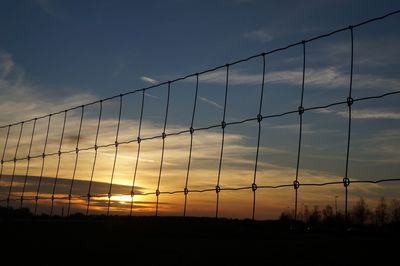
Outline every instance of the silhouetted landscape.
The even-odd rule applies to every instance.
[[[397,221],[384,224],[351,222],[345,225],[344,220],[321,220],[295,221],[283,215],[280,220],[270,221],[262,221],[192,217],[108,216],[87,216],[77,214],[66,217],[33,216],[29,209],[12,209],[0,208],[3,252],[17,250],[22,254],[73,254],[76,259],[79,255],[106,254],[113,256],[117,254],[127,256],[138,262],[172,264],[177,265],[208,264],[212,262],[231,263],[238,263],[238,260],[244,260],[246,265],[258,262],[262,264],[283,264],[294,263],[302,265],[344,265],[348,264],[359,265],[363,263],[379,263],[379,265],[389,265],[391,260],[396,257],[396,244],[400,235],[400,225]],[[94,257],[95,261],[101,257]]]

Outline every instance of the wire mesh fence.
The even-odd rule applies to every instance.
[[[247,201],[247,218],[256,219],[259,192],[289,188],[294,199],[291,204],[295,220],[299,211],[299,196],[303,188],[335,187],[335,191],[344,191],[344,217],[348,217],[348,196],[351,191],[352,184],[382,184],[389,185],[398,182],[400,178],[353,179],[349,174],[354,126],[354,107],[361,104],[368,104],[386,99],[394,99],[400,92],[399,88],[358,97],[354,96],[354,76],[355,32],[363,27],[399,15],[399,10],[380,17],[372,19],[325,34],[197,73],[61,111],[12,124],[1,126],[3,147],[1,155],[0,184],[1,204],[8,207],[29,207],[36,214],[69,215],[75,212],[130,215],[149,213],[159,215],[160,208],[173,210],[175,214],[186,216],[191,203],[200,213],[204,206],[196,202],[200,194],[215,193],[215,199],[209,198],[204,204],[213,205],[214,212],[202,215],[219,217],[221,204],[229,200],[233,201],[232,213],[241,206],[241,200]],[[307,132],[305,120],[312,120],[314,112],[327,113],[336,108],[342,108],[340,114],[347,119],[344,142],[345,152],[342,156],[344,173],[340,179],[305,178],[301,173],[302,159],[308,151],[304,149],[304,137]],[[347,83],[335,99],[322,104],[306,105],[307,95],[308,53],[313,50],[312,43],[344,33],[347,64]],[[290,138],[296,149],[290,156],[295,159],[293,176],[269,181],[263,175],[268,174],[268,163],[262,155],[270,148],[262,142],[270,137],[265,133],[273,121],[279,121],[285,119],[292,119],[296,133]],[[293,49],[301,67],[298,73],[294,93],[279,100],[278,108],[270,108],[269,97],[274,97],[269,90],[277,72],[272,73],[273,63],[272,56],[276,54],[291,53]],[[229,143],[233,139],[251,136],[253,141],[251,156],[245,158],[247,166],[251,166],[251,170],[244,171],[234,165],[244,163],[235,157],[244,147],[232,147]],[[241,70],[252,67],[258,73],[243,78]],[[219,101],[205,97],[207,90],[217,94]],[[248,96],[252,96],[251,108],[242,108]],[[234,174],[241,176],[240,182],[230,182]],[[291,100],[297,104],[296,108],[285,108]],[[250,192],[251,198],[241,195],[240,192]],[[226,166],[223,162],[228,159],[235,163]],[[277,78],[290,79],[289,73]],[[246,84],[256,88],[250,91]],[[195,156],[196,149],[202,156]]]

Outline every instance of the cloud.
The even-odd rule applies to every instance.
[[[305,86],[308,87],[322,89],[331,89],[347,87],[349,86],[349,73],[344,73],[335,67],[328,67],[326,68],[306,68],[305,81]],[[376,89],[388,91],[399,89],[400,85],[400,80],[395,78],[386,77],[377,75],[365,74],[356,74],[353,78],[353,85],[355,89]],[[302,74],[302,69],[292,69],[294,70],[275,71],[266,73],[265,80],[266,84],[299,85],[301,84]],[[248,73],[241,70],[231,70],[229,77],[229,85],[260,85],[262,81],[262,74]],[[222,70],[218,70],[200,77],[201,82],[212,84],[224,85],[226,81],[226,72]]]
[[[141,80],[147,83],[154,85],[159,83],[160,82],[156,80],[149,77],[143,76],[139,78],[141,79]]]
[[[237,133],[226,133],[221,178],[221,187],[251,186],[254,170],[255,146],[247,144],[248,136]],[[221,132],[214,131],[200,132],[195,131],[189,185],[189,189],[197,189],[214,188],[216,180],[221,143]],[[154,195],[147,196],[139,195],[148,192],[154,192],[160,164],[161,148],[162,143],[160,139],[148,141],[143,141],[139,161],[136,183],[138,187],[136,203],[149,211],[154,211]],[[179,138],[167,136],[165,145],[164,164],[161,181],[160,192],[180,190],[184,187],[188,158],[188,147],[185,143],[185,139],[189,141],[189,135],[183,135]],[[113,194],[124,194],[125,196],[112,198],[113,202],[112,211],[118,210],[125,214],[129,213],[129,205],[121,206],[115,202],[129,201],[129,193],[132,182],[134,165],[136,158],[136,149],[129,145],[120,145],[116,166]],[[260,159],[257,177],[257,185],[266,185],[291,184],[294,171],[294,165],[280,165]],[[97,193],[107,193],[115,149],[111,147],[106,149],[100,148],[94,175],[95,185]],[[93,149],[91,153],[82,153],[79,159],[75,185],[73,191],[74,195],[86,195],[93,157]],[[56,191],[57,195],[66,195],[71,181],[71,171],[74,161],[74,154],[62,156],[60,177],[60,181]],[[330,172],[301,168],[300,175],[300,183],[314,183],[336,181],[341,181],[337,174]],[[326,193],[317,188],[308,188],[302,194],[302,200],[308,202],[314,201],[325,202]],[[115,124],[112,118],[102,121],[103,126],[101,133],[112,144],[115,136]],[[137,127],[137,121],[129,120],[122,120],[121,125],[129,124],[130,126],[121,128],[121,138],[133,139],[132,133]],[[275,146],[269,148],[264,146],[259,148],[261,154],[277,154],[286,155],[287,151]],[[30,176],[39,175],[41,164],[41,158],[31,160]],[[43,179],[41,196],[50,196],[52,177]],[[173,205],[174,201],[178,201],[183,197],[171,198],[164,194],[160,194],[163,202],[172,203],[169,211],[179,211],[179,207]],[[37,177],[30,177],[29,190],[27,196],[34,196],[37,183]],[[45,173],[54,173],[55,164],[50,163],[51,158],[46,156]],[[195,199],[194,192],[191,196],[190,204],[199,204],[203,206],[208,199]],[[152,130],[158,125],[149,121],[144,121],[143,127]],[[298,130],[298,124],[284,125],[281,128]],[[173,132],[185,129],[178,125],[171,125],[169,129]],[[12,163],[7,163],[4,174],[10,175]],[[85,139],[82,147],[92,146],[93,140]],[[337,193],[341,191],[342,185],[336,187],[330,187],[331,191]],[[234,200],[223,198],[228,206],[234,206]],[[49,150],[57,150],[57,143],[49,143]],[[96,125],[97,121],[93,118],[85,121],[91,125]],[[85,200],[81,202],[76,202],[76,206],[85,207]],[[200,209],[193,212],[199,215],[204,215],[204,211]],[[21,189],[17,178],[15,193]],[[261,194],[258,199],[261,205],[265,196]],[[282,207],[282,202],[276,202],[278,209]],[[77,127],[79,122],[77,121],[69,127]],[[235,211],[246,217],[246,212]],[[6,188],[7,176],[2,186]],[[274,194],[274,190],[267,192],[270,196]],[[245,196],[235,200],[245,201]],[[107,202],[107,197],[97,200]],[[102,208],[97,211],[106,211],[99,202]],[[166,207],[162,207],[162,211],[167,211]],[[17,167],[25,167],[23,163]]]
[[[121,61],[119,62],[118,62],[113,71],[112,74],[113,77],[118,77],[126,68],[127,64]]]
[[[394,66],[398,66],[398,59],[400,55],[400,52],[398,48],[400,44],[400,38],[395,34],[391,35],[387,33],[386,34],[374,36],[376,38],[363,39],[361,44],[357,45],[356,52],[357,56],[355,56],[354,63],[356,67],[367,67],[368,69],[375,68],[386,68]],[[317,49],[319,55],[321,53],[321,58],[328,59],[328,62],[343,61],[344,57],[350,60],[350,41],[335,41]],[[383,47],[385,51],[381,51]],[[380,51],[378,52],[371,52],[373,51]],[[343,64],[348,62],[342,62]]]
[[[151,98],[156,99],[160,99],[160,97],[150,94],[146,92],[145,91],[145,96]]]
[[[0,63],[1,61],[0,70],[0,80],[2,80],[6,78],[10,73],[15,65],[11,54],[3,52],[3,54],[0,50]]]
[[[61,1],[45,0],[35,0],[34,3],[46,14],[54,18],[61,19],[67,18],[66,17],[66,9],[62,5],[66,4]]]
[[[35,3],[39,6],[42,11],[51,16],[54,16],[56,12],[55,10],[54,1],[44,0],[35,0]]]
[[[243,37],[250,40],[262,42],[268,42],[274,39],[275,36],[271,33],[271,31],[264,29],[260,29],[258,30],[249,31],[244,33],[243,32]]]
[[[274,125],[272,126],[268,125],[267,128],[270,129],[274,129],[285,130],[286,132],[297,133],[299,132],[299,123],[294,123],[296,124],[292,124]],[[316,132],[312,130],[311,131],[311,127],[309,124],[303,123],[302,127],[302,133],[305,134],[311,134]]]
[[[16,122],[44,115],[80,105],[96,100],[98,98],[92,94],[87,92],[83,92],[71,95],[65,95],[64,97],[56,99],[42,93],[40,87],[31,85],[24,80],[24,71],[18,67],[12,59],[12,55],[0,50],[0,96],[1,100],[0,105],[0,125]]]
[[[259,74],[244,73],[244,72],[236,70],[230,70],[229,84],[234,85],[239,85],[246,84],[251,85],[256,84],[260,84],[263,77]],[[224,85],[226,81],[226,71],[222,70],[219,70],[209,73],[200,76],[200,82],[211,84],[215,84]]]
[[[383,119],[396,120],[400,119],[400,112],[386,111],[369,109],[367,110],[353,110],[352,113],[352,119]],[[337,114],[344,118],[348,119],[348,112],[346,111],[339,111],[341,112],[337,112]]]
[[[73,191],[76,196],[80,196],[87,195],[89,184],[89,180],[76,179],[74,182],[74,189]],[[46,194],[52,194],[53,184],[54,186],[55,178],[53,177],[49,177],[43,176],[42,182],[43,181],[40,192]],[[28,193],[33,193],[37,191],[37,187],[39,176],[27,176],[26,191]],[[57,178],[57,188],[56,192],[61,193],[63,189],[66,194],[71,184],[71,179],[65,178]],[[18,192],[22,192],[22,189],[25,182],[25,176],[15,175],[13,185],[15,196],[18,196]],[[120,194],[124,194],[128,193],[131,189],[131,185],[119,184],[113,184],[113,194],[117,195]],[[105,195],[108,191],[109,187],[109,183],[103,182],[99,182],[93,179],[92,184],[95,189],[101,192],[102,190]],[[5,191],[8,192],[7,188],[4,192],[4,187],[9,187],[11,178],[11,175],[3,175],[2,178],[4,178],[0,184],[0,194],[4,194]],[[136,185],[136,194],[141,195],[143,192],[143,188]]]
[[[222,108],[224,107],[219,104],[215,102],[204,97],[198,96],[199,99],[204,102],[219,109],[224,109]]]

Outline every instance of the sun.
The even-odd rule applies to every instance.
[[[124,204],[131,203],[132,201],[132,197],[129,195],[114,195],[116,196],[111,196],[111,200],[114,201],[116,201],[120,203],[120,204]]]

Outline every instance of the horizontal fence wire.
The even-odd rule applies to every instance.
[[[266,120],[300,113],[298,109],[293,109],[293,110],[281,113],[266,115],[256,116],[241,120],[228,122],[225,123],[225,127],[242,124],[250,122],[257,122],[258,119]],[[44,155],[45,157],[56,156],[64,154],[76,153],[77,149],[71,149],[71,150],[49,153],[33,155],[28,157],[12,158],[14,159],[4,160],[1,162],[6,163],[11,163],[15,161],[29,160],[34,159],[40,158]],[[165,133],[165,137],[171,136],[175,136],[185,134],[190,134],[191,131],[196,132],[201,131],[205,131],[216,128],[222,128],[221,124],[217,124],[205,127],[201,127],[178,131],[169,133]],[[372,96],[356,98],[353,99],[354,103],[367,101],[373,99],[378,99],[399,94],[400,94],[400,89],[392,92]],[[309,107],[304,107],[304,113],[308,111],[312,111],[324,109],[327,109],[334,106],[347,105],[347,100],[343,101],[340,101],[326,105],[321,105]],[[123,141],[118,142],[118,145],[124,145],[128,144],[135,143],[157,139],[162,139],[163,137],[162,133],[149,137],[144,137],[139,139],[139,142],[137,138],[133,138],[129,140]],[[105,144],[80,148],[77,150],[80,152],[112,147],[115,147],[115,142]]]
[[[400,182],[400,178],[389,178],[391,179],[367,180],[355,180],[351,181],[351,184],[376,184],[394,182]],[[337,181],[333,182],[313,183],[299,183],[299,187],[321,187],[337,185],[343,185],[343,181]],[[256,189],[272,189],[289,188],[287,187],[293,188],[293,183],[286,183],[288,184],[270,185],[258,185]],[[76,200],[87,199],[89,195],[76,195],[71,197],[67,196],[55,196],[54,199],[57,200],[69,200],[69,198]],[[244,186],[242,187],[221,187],[219,191],[232,191],[247,190],[252,191],[252,186]],[[188,189],[187,193],[198,193],[215,192],[215,188],[197,190],[199,189]],[[182,189],[177,191],[159,191],[159,195],[164,194],[184,194],[186,190]],[[108,198],[108,192],[103,194],[96,194],[90,195],[90,199],[99,198]],[[18,202],[22,199],[16,197],[15,198],[5,199],[0,199],[0,202],[12,201]],[[137,193],[136,195],[144,196],[149,195],[156,195],[158,192],[147,192],[145,193]],[[51,200],[54,198],[51,196],[41,196],[37,198],[40,200]],[[24,200],[30,201],[28,200],[35,201],[37,196],[25,196]],[[125,196],[129,197],[132,195],[129,193],[125,194],[114,194],[111,196]],[[121,200],[113,200],[111,197],[111,201],[119,202]]]
[[[111,202],[119,202],[115,197],[125,197],[130,198],[130,216],[135,205],[134,196],[156,195],[155,215],[158,216],[159,200],[160,195],[183,194],[183,215],[185,217],[189,194],[215,192],[216,196],[215,217],[219,217],[219,196],[222,191],[251,191],[253,195],[251,210],[253,220],[255,218],[256,192],[260,189],[294,188],[295,197],[294,208],[294,219],[297,219],[298,192],[300,187],[307,187],[344,186],[345,192],[345,219],[348,215],[348,192],[350,184],[377,184],[393,182],[399,182],[400,178],[385,178],[374,180],[350,180],[348,175],[351,146],[352,114],[352,106],[356,103],[367,102],[394,96],[400,94],[399,90],[356,98],[352,96],[354,55],[354,38],[353,33],[356,28],[399,14],[400,9],[382,16],[371,19],[299,42],[258,54],[223,65],[212,68],[147,87],[131,91],[42,116],[6,125],[0,127],[7,130],[1,159],[0,182],[4,176],[4,164],[13,164],[10,184],[6,198],[1,198],[0,202],[6,202],[8,207],[11,202],[20,202],[22,207],[24,201],[34,201],[34,214],[37,213],[39,201],[51,201],[50,215],[53,215],[55,201],[68,201],[67,215],[70,215],[71,205],[76,201],[81,201],[86,207],[86,216],[90,213],[91,203],[97,199],[105,199],[107,203],[107,215],[109,215]],[[314,183],[301,182],[299,175],[302,153],[303,115],[308,112],[328,109],[337,106],[347,106],[348,121],[346,147],[345,173],[342,181]],[[327,104],[308,107],[304,106],[304,92],[306,88],[305,78],[307,74],[306,59],[306,52],[307,44],[323,38],[326,38],[341,32],[349,32],[350,68],[349,91],[346,99]],[[256,183],[259,161],[260,140],[262,135],[261,126],[267,120],[277,119],[292,115],[299,115],[299,128],[296,169],[293,183],[270,185]],[[274,114],[262,114],[262,109],[265,91],[268,61],[268,56],[297,46],[302,46],[302,80],[298,108]],[[222,163],[224,158],[224,148],[226,131],[229,127],[257,122],[257,141],[252,182],[245,186],[231,187],[221,186]],[[232,66],[252,60],[257,58],[262,59],[262,80],[260,80],[260,95],[257,114],[240,120],[232,121],[226,121],[226,117],[230,85],[230,70]],[[208,131],[214,129],[221,129],[221,142],[218,159],[219,163],[215,187],[200,189],[190,189],[190,182],[192,173],[191,164],[195,132]],[[203,127],[194,127],[194,122],[196,118],[198,92],[200,89],[199,76],[218,70],[225,70],[225,85],[223,113],[220,123],[208,125]],[[164,166],[165,147],[170,136],[190,135],[190,142],[185,170],[184,184],[181,190],[162,190],[161,182],[165,171]],[[174,89],[173,83],[195,77],[195,92],[193,101],[190,124],[187,129],[167,132],[168,115],[171,93]],[[160,164],[158,171],[157,185],[154,191],[148,192],[138,191],[136,182],[141,152],[142,142],[162,139]],[[163,131],[159,134],[144,137],[141,131],[143,121],[146,91],[164,86],[167,85],[167,96],[164,114]],[[132,143],[137,143],[131,189],[130,193],[113,193],[114,176],[120,147]],[[119,139],[123,98],[132,94],[141,94],[140,113],[137,136],[123,141]],[[110,147],[114,147],[111,176],[108,183],[109,188],[107,193],[92,193],[92,186],[95,181],[94,176],[97,161],[98,151]],[[105,102],[119,98],[119,110],[114,143],[98,144],[99,133],[103,118],[103,107]],[[73,192],[77,168],[79,161],[79,154],[83,151],[94,151],[94,155],[90,173],[89,186],[86,194],[78,194]],[[94,145],[81,147],[80,141],[84,120],[84,115],[90,105],[99,105],[98,115]],[[59,184],[59,174],[62,158],[65,154],[75,154],[72,175],[68,188],[69,192],[61,196],[56,193],[56,189]],[[80,109],[81,113],[78,134],[74,149],[64,150],[66,123],[69,112]],[[58,143],[58,152],[47,152],[49,135],[53,117],[60,114],[64,114],[60,139]],[[48,158],[58,156],[51,193],[47,195],[41,192],[45,166]],[[41,158],[39,181],[34,196],[26,195],[27,179],[32,169],[31,160]],[[47,118],[47,124],[44,145],[40,154],[32,154],[33,138],[39,134],[37,130],[37,121]],[[27,161],[21,195],[13,196],[13,189],[17,161]],[[30,147],[26,156],[17,158],[23,129],[28,122],[33,122],[33,126],[28,143]],[[13,159],[6,159],[5,155],[9,145],[11,127],[20,126]]]

